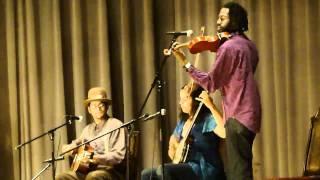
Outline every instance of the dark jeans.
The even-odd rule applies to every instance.
[[[168,180],[194,180],[199,179],[193,171],[191,167],[191,166],[186,163],[182,164],[165,164],[164,173],[165,171],[165,179]],[[160,167],[156,168],[150,169],[144,169],[141,174],[141,180],[160,180],[162,176],[162,168]]]
[[[226,140],[227,160],[228,158],[227,167],[227,180],[253,180],[252,165],[252,147],[253,141],[255,137],[255,133],[251,131],[243,125],[237,120],[233,118],[229,118],[226,124]]]

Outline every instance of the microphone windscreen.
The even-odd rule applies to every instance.
[[[160,113],[162,116],[166,115],[166,109],[162,109],[161,108]]]

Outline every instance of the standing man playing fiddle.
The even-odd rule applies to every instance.
[[[126,151],[125,140],[125,130],[121,128],[110,133],[89,143],[90,146],[94,149],[94,153],[93,158],[89,161],[95,165],[95,169],[90,169],[88,173],[83,173],[79,172],[69,171],[62,173],[55,178],[58,180],[70,180],[81,179],[92,180],[96,179],[111,180],[109,179],[116,180],[124,179],[124,176],[119,172],[119,168],[117,169],[124,159]],[[109,117],[107,113],[108,108],[111,103],[111,100],[107,98],[107,94],[105,89],[101,87],[93,87],[88,92],[88,99],[85,100],[85,104],[87,108],[89,113],[95,121],[85,127],[82,132],[79,138],[71,142],[71,144],[65,145],[62,147],[62,151],[65,152],[75,147],[79,144],[85,141],[106,133],[121,126],[122,122],[118,119]],[[85,159],[86,161],[90,160]]]
[[[257,85],[254,79],[254,75],[258,62],[258,53],[255,45],[248,39],[244,33],[248,28],[247,11],[237,3],[231,2],[226,4],[221,8],[217,22],[217,28],[218,32],[228,32],[233,36],[221,45],[217,51],[216,60],[209,72],[203,72],[197,69],[190,64],[182,52],[175,48],[173,53],[185,68],[194,81],[208,91],[213,92],[220,88],[222,99],[226,132],[226,146],[228,159],[227,176],[229,180],[248,180],[253,179],[252,168],[252,146],[256,133],[260,131],[261,111],[260,97]]]

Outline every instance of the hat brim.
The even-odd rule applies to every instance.
[[[112,103],[112,100],[111,99],[103,98],[97,98],[95,99],[86,99],[84,102],[84,103],[87,107],[89,103],[93,101],[99,101],[107,103],[109,105],[113,104]]]

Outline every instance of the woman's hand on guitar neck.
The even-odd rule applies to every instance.
[[[198,100],[204,103],[204,105],[206,105],[209,109],[214,108],[212,109],[217,109],[213,102],[212,98],[209,96],[208,92],[204,91],[202,91],[202,92],[199,96],[199,98],[197,98]]]

